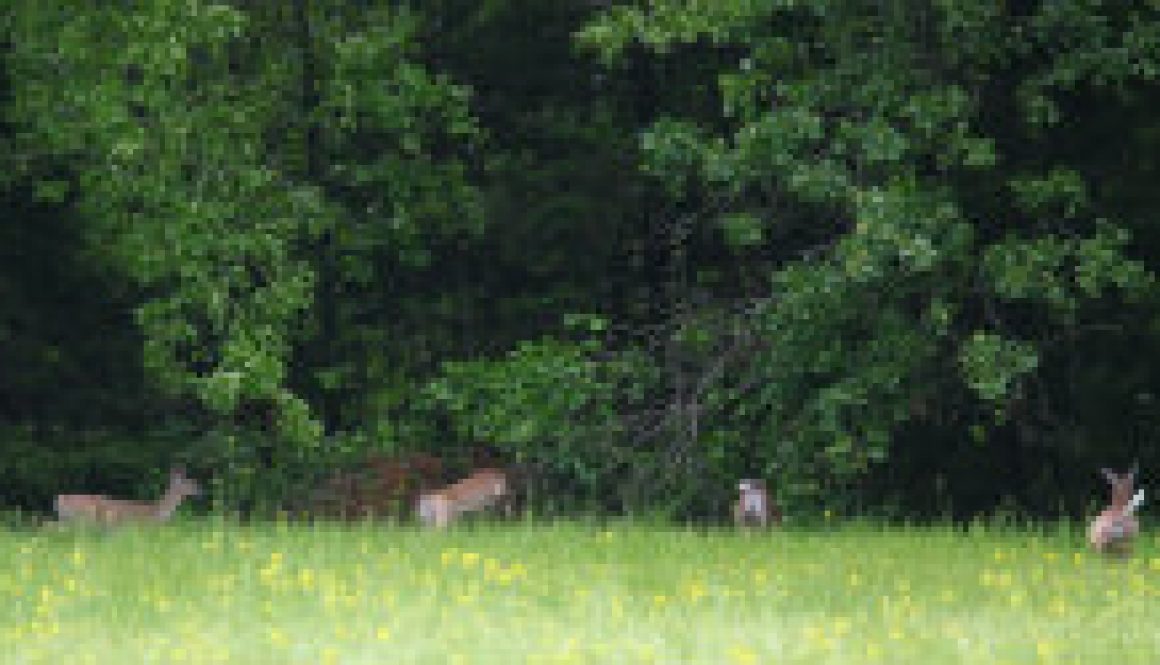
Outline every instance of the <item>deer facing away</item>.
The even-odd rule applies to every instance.
[[[55,499],[55,509],[60,522],[92,523],[109,526],[125,523],[165,522],[169,520],[184,499],[201,493],[200,486],[193,480],[186,477],[183,469],[179,467],[171,470],[168,487],[162,497],[156,502],[145,502],[116,499],[100,495],[58,495]]]
[[[733,508],[733,514],[735,523],[739,528],[754,523],[762,527],[781,523],[781,513],[777,506],[773,503],[763,480],[757,479],[741,479],[738,484],[738,497]]]
[[[1102,473],[1111,487],[1111,503],[1090,524],[1088,532],[1089,543],[1096,551],[1120,554],[1127,554],[1130,550],[1132,541],[1139,532],[1139,523],[1134,514],[1136,509],[1143,502],[1143,489],[1133,495],[1135,470],[1120,474],[1107,469],[1102,469]]]

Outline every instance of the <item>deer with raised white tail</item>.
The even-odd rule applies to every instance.
[[[749,478],[738,481],[738,497],[733,508],[734,523],[740,528],[754,523],[762,527],[767,527],[771,524],[780,525],[782,520],[781,511],[772,500],[763,480]]]
[[[422,493],[417,502],[416,512],[423,525],[445,528],[455,519],[465,513],[479,511],[499,504],[503,501],[507,514],[511,512],[508,477],[504,471],[497,469],[479,469],[466,478],[440,490]]]
[[[188,497],[197,496],[201,490],[199,484],[186,476],[182,467],[171,470],[168,487],[162,497],[156,502],[145,502],[116,499],[101,495],[58,495],[55,499],[55,508],[59,522],[91,523],[109,526],[125,523],[164,522],[170,519],[180,504]]]
[[[1096,551],[1118,554],[1126,554],[1130,552],[1132,541],[1139,532],[1139,523],[1134,513],[1144,499],[1143,489],[1133,494],[1136,469],[1121,474],[1105,469],[1100,470],[1111,487],[1111,503],[1091,523],[1088,532],[1089,543]]]

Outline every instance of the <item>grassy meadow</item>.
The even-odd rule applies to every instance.
[[[0,530],[0,659],[5,665],[110,663],[369,664],[398,663],[778,663],[1160,663],[1160,537],[1143,535],[1131,560],[1098,559],[1083,549],[1080,533],[1039,534],[1015,530],[891,529],[859,525],[753,534],[620,524],[481,524],[439,533],[391,525],[239,525],[208,520],[148,528],[102,531]]]

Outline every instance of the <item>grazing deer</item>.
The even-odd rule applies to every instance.
[[[781,512],[771,501],[767,490],[763,481],[758,479],[741,479],[738,484],[739,496],[734,506],[733,513],[735,523],[739,528],[755,522],[762,527],[768,527],[771,521],[775,524],[781,524]]]
[[[163,522],[169,520],[177,508],[185,498],[200,494],[200,486],[194,481],[186,477],[181,467],[176,467],[171,472],[168,488],[160,499],[154,503],[115,499],[100,495],[58,495],[55,499],[55,509],[60,522],[71,522],[94,523],[107,526],[135,522]]]
[[[465,479],[439,490],[420,494],[417,504],[416,512],[423,525],[444,528],[462,514],[480,510],[503,503],[506,513],[510,516],[511,510],[508,476],[504,471],[492,468],[477,470]]]
[[[1122,474],[1118,474],[1108,469],[1101,470],[1105,478],[1111,486],[1111,503],[1091,522],[1088,532],[1089,543],[1096,551],[1117,554],[1126,554],[1130,552],[1132,541],[1139,531],[1138,521],[1134,514],[1144,497],[1142,488],[1132,496],[1136,469]]]

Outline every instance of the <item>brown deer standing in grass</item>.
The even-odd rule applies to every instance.
[[[1124,555],[1130,553],[1132,541],[1139,532],[1139,525],[1134,513],[1143,501],[1143,489],[1133,495],[1135,475],[1135,468],[1120,475],[1108,469],[1100,470],[1111,487],[1111,504],[1091,522],[1088,532],[1089,543],[1096,551]]]
[[[111,498],[101,495],[57,495],[54,503],[59,522],[91,523],[110,526],[126,523],[164,522],[170,519],[185,498],[200,494],[200,485],[187,477],[180,466],[171,471],[167,490],[157,502],[142,502]]]
[[[477,470],[465,479],[439,490],[420,494],[415,511],[423,525],[444,528],[464,513],[479,511],[503,503],[506,512],[510,517],[511,509],[508,476],[503,470],[491,468]]]

